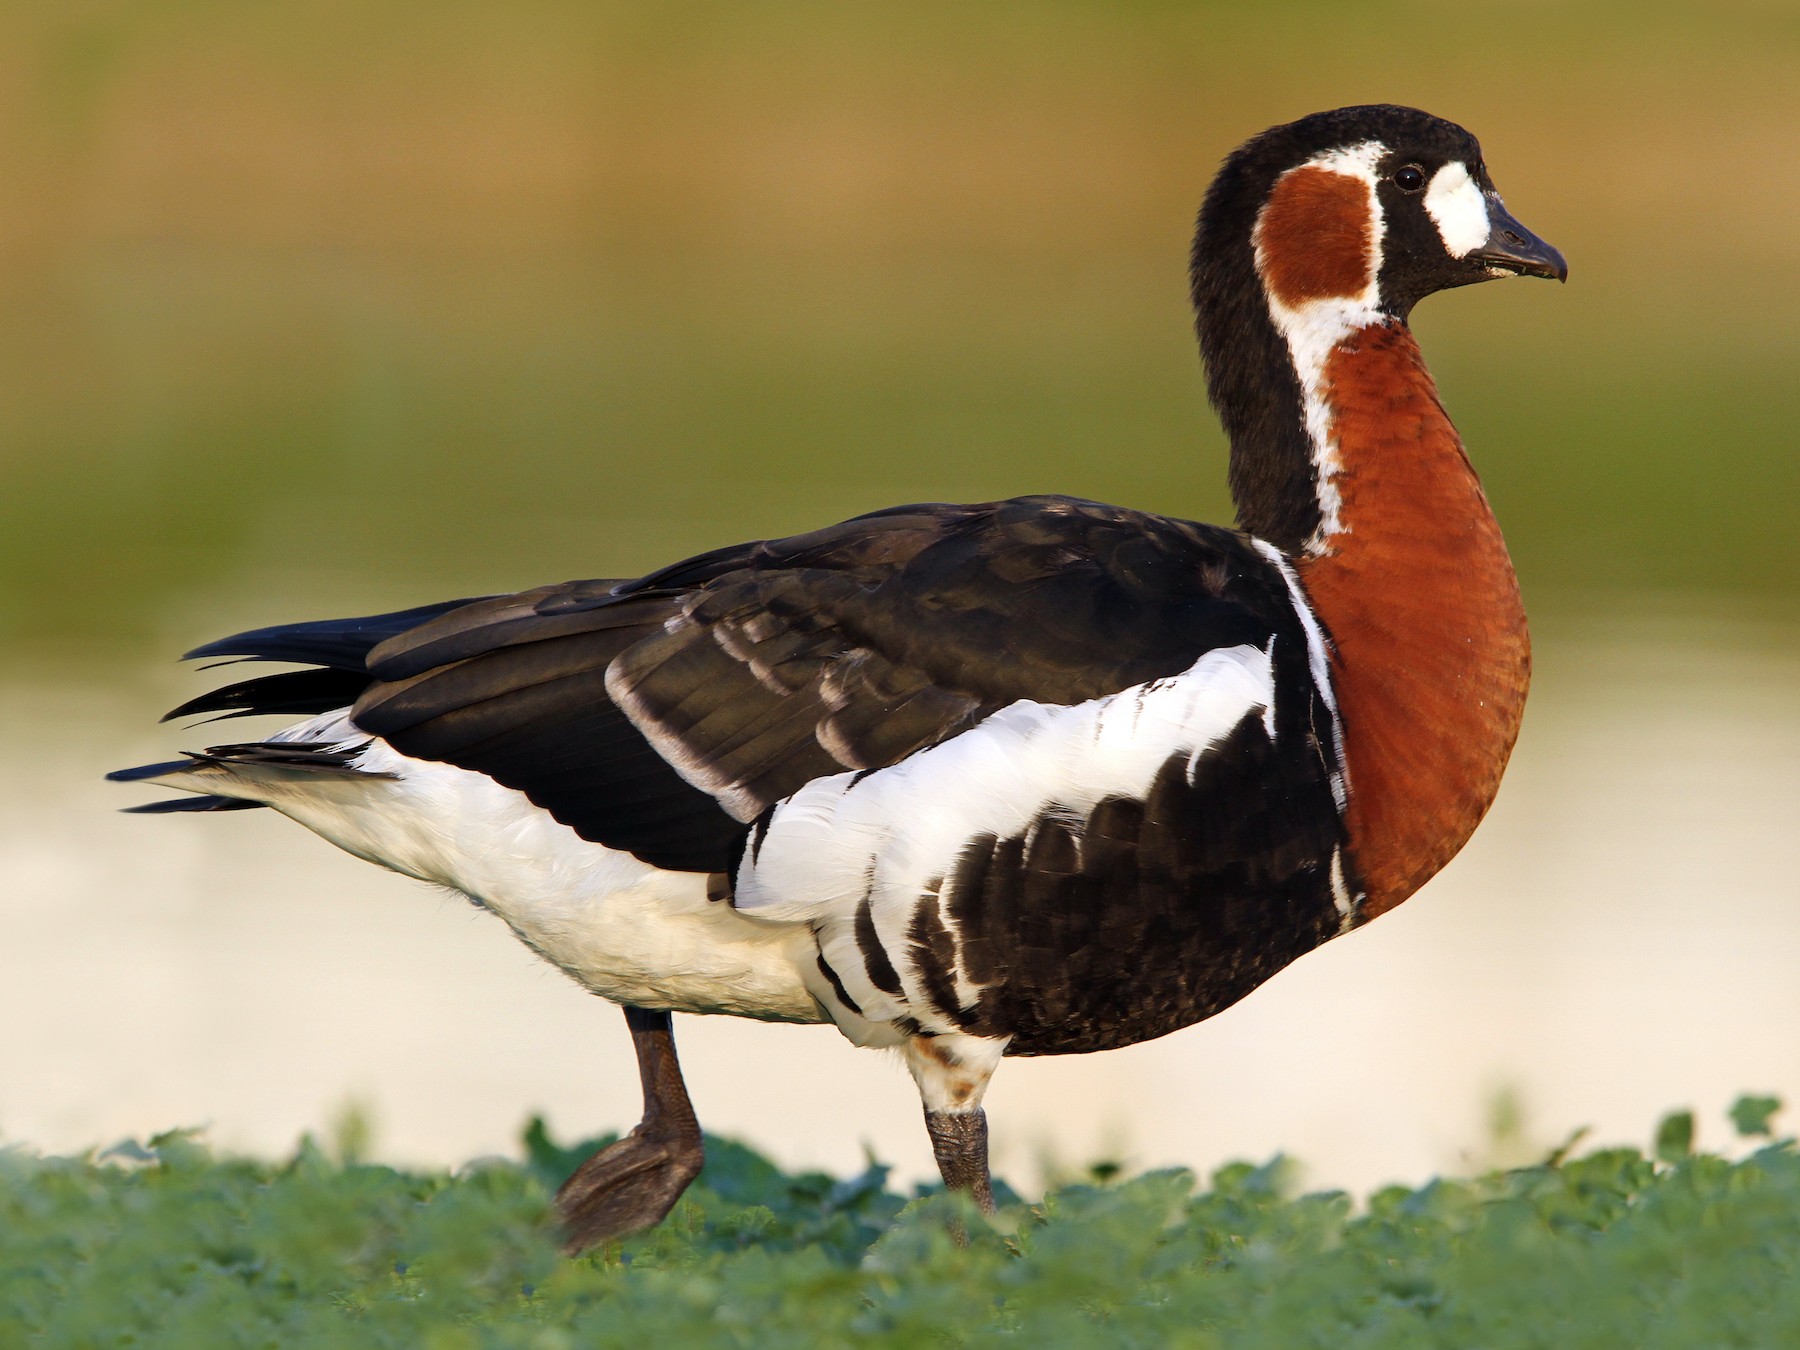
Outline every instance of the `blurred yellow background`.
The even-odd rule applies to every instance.
[[[1791,4],[1039,3],[152,3],[116,7],[15,0],[0,11],[0,1011],[0,1136],[60,1148],[209,1118],[221,1140],[272,1149],[350,1095],[369,1100],[397,1155],[449,1159],[500,1146],[528,1108],[549,1103],[567,1131],[628,1123],[635,1106],[616,1019],[507,948],[508,936],[269,819],[131,820],[96,773],[208,739],[152,730],[153,715],[200,687],[168,659],[233,628],[646,569],[693,551],[901,502],[1065,491],[1203,519],[1228,520],[1221,435],[1205,406],[1185,303],[1185,247],[1200,192],[1222,154],[1262,126],[1349,101],[1413,102],[1474,129],[1514,213],[1570,257],[1569,287],[1504,284],[1429,300],[1414,324],[1508,533],[1539,633],[1539,687],[1511,784],[1469,855],[1402,913],[1317,956],[1217,1023],[1108,1060],[1008,1067],[993,1100],[999,1161],[1118,1146],[1146,1164],[1295,1148],[1328,1181],[1420,1175],[1480,1147],[1482,1095],[1514,1083],[1545,1137],[1586,1121],[1640,1133],[1661,1107],[1773,1086],[1800,1095],[1800,843],[1796,363],[1800,356],[1800,7]],[[862,1137],[919,1172],[930,1165],[899,1078],[820,1032],[684,1026],[703,1114],[792,1160],[850,1165]]]

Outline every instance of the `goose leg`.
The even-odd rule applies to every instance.
[[[1005,1042],[963,1035],[912,1037],[902,1051],[923,1098],[926,1126],[945,1187],[969,1193],[985,1214],[995,1211],[989,1168],[987,1119],[980,1105],[985,1088],[1004,1051]]]
[[[673,1039],[671,1013],[624,1006],[638,1061],[644,1100],[644,1118],[629,1134],[586,1159],[559,1189],[555,1200],[562,1222],[565,1249],[570,1255],[607,1240],[660,1223],[701,1169],[704,1160],[702,1135],[681,1075]]]
[[[928,1108],[925,1113],[926,1124],[941,1175],[947,1188],[967,1192],[974,1198],[984,1213],[991,1214],[995,1211],[988,1161],[988,1131],[985,1113],[980,1107],[968,1112],[933,1111]]]

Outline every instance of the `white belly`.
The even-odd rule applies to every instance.
[[[359,768],[395,777],[259,783],[254,796],[353,854],[421,880],[454,888],[504,919],[529,946],[592,991],[615,1001],[649,1007],[797,1022],[828,1021],[802,976],[815,965],[816,942],[808,925],[745,918],[726,901],[708,900],[704,875],[662,871],[624,853],[584,840],[519,793],[475,772],[404,756],[375,740],[359,759]],[[361,740],[340,714],[288,729],[278,739]]]

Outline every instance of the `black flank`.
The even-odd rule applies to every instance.
[[[956,941],[942,922],[937,895],[928,893],[916,909],[909,927],[909,952],[932,1008],[967,1031],[979,1021],[974,1010],[963,1008],[958,999],[955,981],[956,959]]]
[[[859,905],[854,919],[854,936],[870,981],[879,991],[898,997],[903,991],[899,977],[885,949],[881,944],[873,922],[870,900],[866,895]]]
[[[961,938],[965,972],[983,988],[971,1031],[1011,1038],[1008,1054],[1075,1053],[1114,1047],[1163,1035],[1217,1013],[1339,930],[1330,887],[1330,860],[1344,840],[1329,781],[1330,763],[1310,730],[1315,694],[1281,660],[1278,640],[1276,685],[1291,691],[1278,711],[1273,741],[1256,713],[1201,756],[1190,783],[1186,755],[1170,757],[1144,801],[1109,799],[1077,826],[1053,818],[1040,820],[1028,839],[971,841],[946,888],[945,901]]]
[[[834,968],[826,960],[822,950],[816,957],[817,967],[828,982],[836,999],[852,1014],[858,1016],[862,1016],[862,1009],[848,993]]]

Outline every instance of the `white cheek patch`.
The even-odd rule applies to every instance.
[[[1425,208],[1437,227],[1447,252],[1454,258],[1462,258],[1486,242],[1491,230],[1486,203],[1482,192],[1462,163],[1453,161],[1443,166],[1434,174],[1424,198]]]

